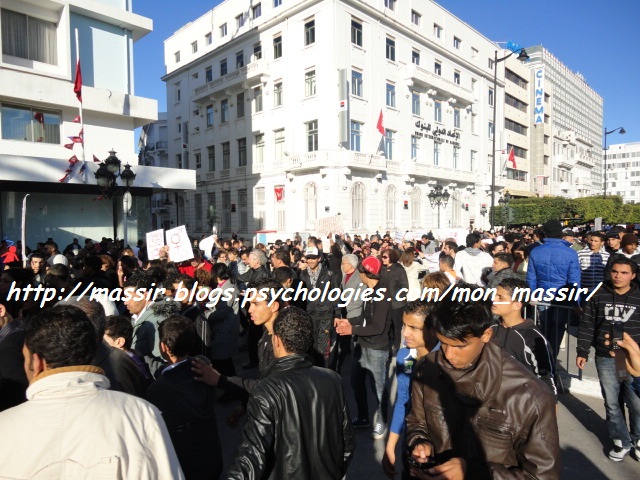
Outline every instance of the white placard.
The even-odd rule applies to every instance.
[[[463,228],[453,228],[449,229],[437,229],[433,230],[433,234],[436,239],[441,242],[448,238],[454,238],[458,245],[466,245],[466,237],[469,233],[469,231]]]
[[[169,257],[172,262],[179,263],[194,258],[193,251],[185,226],[183,225],[166,231],[166,243],[169,247]]]
[[[595,231],[599,231],[602,230],[603,222],[603,221],[602,217],[598,217],[594,219],[594,227]]]
[[[206,257],[210,258],[217,236],[216,235],[212,235],[203,239],[199,242],[199,246],[200,250],[204,252]]]
[[[330,234],[343,234],[344,232],[343,224],[341,215],[335,215],[335,216],[320,218],[316,219],[315,224],[315,231],[323,238]]]
[[[159,259],[159,252],[161,248],[165,245],[164,236],[164,229],[148,232],[146,234],[147,255],[149,260]]]
[[[403,241],[405,234],[405,232],[401,231],[396,231],[394,235],[394,243],[397,244],[401,244]]]
[[[438,251],[436,253],[424,255],[423,265],[427,266],[430,273],[434,272],[439,271],[439,261],[440,255]]]

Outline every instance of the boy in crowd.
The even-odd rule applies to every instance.
[[[492,326],[493,332],[492,341],[501,347],[504,351],[517,360],[548,385],[555,395],[557,394],[554,371],[554,363],[548,342],[532,320],[522,318],[522,313],[525,303],[513,298],[513,292],[517,289],[527,289],[526,281],[514,278],[509,278],[501,281],[496,288],[496,296],[491,309],[492,313],[500,318],[500,322]]]
[[[157,380],[148,390],[148,400],[160,410],[166,423],[175,450],[186,477],[190,479],[217,479],[222,471],[222,456],[214,407],[216,397],[215,389],[193,378],[189,356],[199,338],[193,321],[181,315],[172,315],[159,324],[159,338],[161,351],[169,366],[162,371]],[[205,357],[199,356],[203,360],[209,361]]]
[[[554,394],[527,369],[492,342],[492,316],[487,306],[480,302],[466,301],[452,296],[437,304],[431,314],[441,348],[425,357],[418,365],[414,374],[412,390],[412,409],[406,420],[407,428],[407,444],[411,453],[411,474],[420,479],[443,478],[492,478],[523,477],[553,479],[560,478],[560,458],[559,439]],[[471,288],[475,286],[466,284],[461,286]]]
[[[429,304],[418,301],[413,301],[404,306],[402,334],[406,345],[399,349],[396,359],[397,395],[390,427],[390,431],[382,463],[385,474],[391,478],[395,477],[396,446],[404,427],[404,419],[410,409],[410,385],[411,377],[416,362],[429,353],[439,349],[439,344],[429,313],[433,304]]]
[[[611,268],[611,280],[605,283],[585,305],[585,311],[579,327],[576,364],[581,369],[585,367],[591,345],[595,347],[595,363],[605,403],[607,429],[615,447],[608,454],[609,460],[622,461],[633,449],[635,458],[640,460],[640,398],[633,391],[632,383],[633,379],[628,376],[620,383],[616,370],[616,359],[612,358],[606,335],[611,333],[611,329],[616,322],[620,322],[623,329],[637,343],[640,339],[640,292],[634,280],[638,269],[637,264],[632,260],[618,256],[613,260]],[[629,428],[619,400],[621,396],[629,411]]]

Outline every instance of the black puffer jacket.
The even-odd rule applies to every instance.
[[[308,357],[296,354],[284,357],[275,361],[269,371],[268,376],[255,387],[248,405],[248,419],[237,455],[231,468],[223,478],[228,479],[296,479],[339,480],[344,477],[355,447],[353,434],[344,396],[341,378],[337,373],[327,369],[314,367]]]

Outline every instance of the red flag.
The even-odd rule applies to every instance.
[[[64,182],[68,177],[70,175],[66,174],[65,173],[64,177],[63,177],[60,179],[59,180],[60,183]]]
[[[81,118],[79,115],[77,116],[73,119],[73,123],[79,123],[81,122]]]
[[[512,146],[509,154],[508,161],[508,162],[511,166],[511,168],[516,169],[516,163],[515,158],[514,147]]]
[[[65,144],[64,147],[68,149],[73,150],[74,146],[74,143],[68,143],[70,144]]]
[[[80,63],[79,54],[77,59],[75,77],[74,86],[73,90],[76,95],[77,99],[82,103],[82,79],[81,68]]]
[[[93,157],[93,161],[96,163],[98,163],[102,160],[98,159],[94,154]]]
[[[73,165],[79,161],[79,160],[76,155],[74,155],[67,161],[72,165]]]
[[[274,186],[274,192],[276,197],[276,201],[282,201],[284,193],[284,187],[280,186],[276,186],[275,188]]]
[[[34,119],[40,123],[40,124],[44,125],[44,114],[41,112],[36,112],[34,115]]]
[[[383,121],[383,112],[381,108],[377,124],[377,129],[382,136],[383,134],[384,136],[385,132]]]
[[[80,136],[72,136],[68,137],[73,143],[82,143],[82,137]]]

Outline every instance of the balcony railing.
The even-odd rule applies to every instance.
[[[265,60],[258,60],[198,87],[194,89],[193,102],[202,102],[207,101],[213,96],[222,94],[229,89],[240,86],[244,88],[250,88],[259,81],[261,77],[267,73],[267,65]]]
[[[436,89],[438,98],[444,99],[451,97],[459,101],[464,105],[469,105],[474,102],[473,93],[470,89],[465,88],[460,85],[441,76],[426,70],[414,64],[406,65],[406,80],[408,85],[416,85],[428,89]]]

